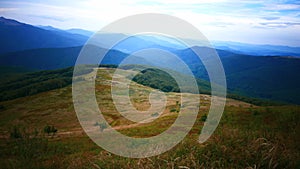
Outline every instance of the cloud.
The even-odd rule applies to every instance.
[[[203,0],[184,0],[186,1],[178,0],[163,0],[165,1],[157,0],[152,0],[150,1],[144,1],[147,3],[145,3],[146,5],[150,4],[150,5],[154,3],[161,4],[181,4],[185,5],[194,4],[205,4],[220,3],[228,1],[226,0],[209,0],[211,1]],[[136,2],[138,3],[142,1],[135,1]],[[134,2],[134,0],[132,1]]]
[[[300,5],[296,4],[269,4],[265,6],[265,10],[273,10],[277,11],[292,10],[298,10],[300,9]]]
[[[18,8],[0,8],[0,12],[5,12],[18,10]]]
[[[270,16],[264,16],[266,17],[261,17],[262,19],[269,20],[276,20],[280,19],[280,17]]]
[[[55,16],[57,17],[53,16],[39,15],[28,15],[26,16],[39,18],[43,19],[47,19],[55,21],[63,22],[69,20],[67,18],[63,18],[59,16]]]
[[[224,27],[236,25],[230,22],[210,22],[209,24],[213,26],[221,27],[225,28]]]
[[[265,23],[260,23],[260,25],[265,26],[271,28],[284,28],[292,26],[299,26],[300,24],[300,22],[263,22]]]

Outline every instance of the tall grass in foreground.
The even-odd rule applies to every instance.
[[[280,107],[259,107],[246,109],[242,109],[238,107],[227,107],[218,128],[209,140],[203,144],[199,144],[197,141],[201,127],[204,123],[200,115],[195,125],[187,137],[179,144],[171,150],[158,156],[141,159],[134,159],[126,158],[114,155],[98,147],[86,136],[62,137],[59,135],[53,137],[48,135],[35,132],[31,132],[21,129],[11,129],[13,137],[1,140],[0,168],[107,168],[181,168],[185,169],[190,168],[283,168],[300,168],[300,155],[299,136],[300,126],[299,122],[300,118],[299,110],[298,106],[282,106]],[[134,134],[138,135],[150,130],[152,134],[159,129],[155,125],[151,128],[147,127],[139,127],[139,130],[134,130],[135,133],[130,133],[130,129],[126,129],[121,133]]]

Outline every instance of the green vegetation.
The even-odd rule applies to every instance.
[[[207,114],[205,114],[201,116],[200,120],[203,122],[205,122],[207,119]]]
[[[49,71],[44,71],[25,73],[20,73],[15,76],[11,76],[3,78],[0,83],[0,101],[10,100],[21,97],[33,95],[42,92],[64,87],[71,84],[72,82],[73,71],[73,67],[69,68]],[[88,73],[92,71],[92,69],[83,66],[81,70],[78,71],[78,75]]]
[[[148,69],[142,70],[139,74],[135,76],[132,80],[140,84],[151,87],[152,88],[158,89],[165,92],[180,92],[180,89],[177,83],[174,78],[162,69],[162,70],[154,68],[150,68]],[[191,80],[191,77],[178,73],[174,71],[169,70],[167,71],[171,71],[174,74],[185,82],[183,87],[182,88],[183,91],[188,92],[195,93],[196,92],[192,89],[190,89],[190,85],[189,81]],[[210,92],[210,84],[204,80],[196,79],[197,82],[199,87],[199,91],[195,91],[203,94],[209,94]]]
[[[169,74],[158,69],[147,69],[142,71],[141,70],[141,74],[139,74],[132,79],[134,81],[143,85],[145,85],[154,88],[162,90],[160,91],[169,92],[179,92],[179,88],[176,82]],[[153,76],[154,75],[156,76]]]
[[[228,88],[233,91],[237,91],[237,95],[243,95],[243,96],[270,100],[292,104],[300,104],[299,90],[300,78],[299,72],[300,58],[273,57],[272,56],[264,57],[238,56],[235,56],[227,60],[223,59],[222,62],[225,66],[225,70],[228,83]],[[231,66],[233,62],[237,66]]]
[[[253,104],[259,106],[263,106],[282,105],[291,104],[289,103],[288,103],[277,101],[272,100],[268,99],[255,98],[243,95],[242,93],[236,92],[231,92],[230,89],[228,94],[227,92],[227,98],[230,98],[242,101]]]
[[[64,69],[53,71],[47,71],[28,73],[13,77],[6,78],[0,82],[0,99],[1,101],[6,100],[14,99],[15,98],[27,96],[46,91],[64,87],[72,83],[72,73],[73,69],[71,68],[66,68],[68,69]]]
[[[35,69],[29,69],[21,67],[4,66],[3,66],[0,66],[0,78],[2,79],[6,78],[10,76],[18,76],[18,75],[31,72],[36,71]]]
[[[158,156],[139,159],[124,158],[113,154],[97,146],[83,131],[77,119],[72,103],[71,85],[61,88],[7,101],[0,102],[4,109],[0,109],[0,168],[28,168],[32,169],[39,168],[133,168],[296,168],[300,167],[300,137],[300,110],[298,105],[256,106],[236,100],[228,99],[222,118],[216,130],[207,142],[201,144],[197,142],[199,135],[208,114],[210,99],[210,95],[200,95],[208,99],[201,101],[197,119],[193,127],[186,137],[176,146],[170,150]],[[117,128],[120,133],[134,137],[149,137],[157,135],[169,128],[177,117],[179,113],[169,113],[171,109],[180,107],[180,95],[176,93],[167,93],[168,100],[166,109],[161,116],[150,123],[141,124],[129,123],[123,119],[124,117],[116,112],[110,94],[111,88],[109,82],[114,69],[98,69],[98,75],[96,81],[96,91],[99,107],[110,125]],[[147,94],[151,88],[132,82],[131,87],[134,91],[131,99],[135,101],[134,105],[141,109],[147,106]],[[55,135],[51,136],[43,134],[44,128],[51,129],[51,125],[58,129]],[[94,124],[104,130],[108,125],[102,126],[102,121]],[[159,113],[153,112],[153,117]],[[146,93],[144,97],[142,92]]]

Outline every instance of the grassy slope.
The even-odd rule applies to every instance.
[[[178,168],[182,167],[197,168],[244,168],[248,167],[259,168],[297,168],[300,164],[299,148],[300,116],[299,106],[280,106],[260,107],[234,100],[228,99],[226,107],[221,122],[209,141],[203,144],[196,143],[200,130],[203,125],[202,116],[208,112],[210,96],[201,94],[202,101],[197,121],[187,137],[173,149],[161,155],[144,159],[132,159],[116,156],[98,147],[85,135],[80,126],[73,108],[71,90],[71,86],[8,101],[0,102],[0,144],[1,148],[0,159],[0,166],[7,168],[118,168]],[[99,105],[110,124],[118,129],[126,135],[144,137],[156,135],[170,126],[177,116],[177,112],[171,112],[172,108],[176,107],[176,102],[179,98],[177,93],[169,93],[167,108],[163,117],[148,124],[140,125],[134,125],[129,128],[123,127],[132,123],[122,117],[114,110],[110,94],[110,79],[114,69],[99,69],[96,84],[96,92]],[[26,137],[20,139],[8,138],[10,129],[15,125],[25,129],[26,133],[31,133],[35,130],[41,131],[46,124],[53,125],[58,129],[58,133],[52,137],[41,133],[36,136]],[[149,105],[147,93],[153,89],[132,82],[131,86],[133,91],[132,100],[138,109],[146,109]],[[147,91],[140,96],[139,90]],[[29,135],[25,133],[21,131],[25,137]]]

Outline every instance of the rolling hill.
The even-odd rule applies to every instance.
[[[206,168],[246,168],[259,166],[261,168],[297,168],[299,164],[299,138],[300,120],[299,106],[286,105],[282,106],[258,106],[235,100],[227,99],[225,110],[221,120],[216,130],[207,142],[199,144],[198,140],[209,110],[211,97],[207,95],[198,95],[188,94],[188,98],[201,97],[200,106],[197,118],[191,130],[179,144],[170,150],[158,156],[137,159],[118,156],[100,147],[93,142],[82,128],[79,122],[74,109],[72,97],[72,89],[69,85],[64,87],[42,92],[37,94],[7,101],[0,101],[0,167],[5,168],[87,168],[113,168],[117,166],[123,168],[197,168],[201,167]],[[167,94],[166,110],[153,121],[148,123],[133,123],[120,114],[114,107],[114,103],[111,96],[111,76],[115,70],[110,68],[98,68],[95,94],[97,98],[97,103],[109,125],[114,129],[128,137],[143,138],[150,138],[156,136],[169,129],[179,115],[177,111],[181,98],[180,94],[172,92]],[[132,103],[138,110],[146,110],[149,104],[149,93],[154,89],[132,82],[130,86]],[[62,73],[58,71],[47,71],[40,74],[56,79]],[[49,125],[56,129],[55,133],[46,134],[45,130]],[[98,131],[100,127],[96,125],[96,119],[92,123],[91,131]],[[126,78],[126,73],[117,74],[119,78]],[[51,72],[57,77],[51,77]],[[128,73],[133,73],[129,71],[123,70]],[[151,117],[156,117],[154,113]]]

